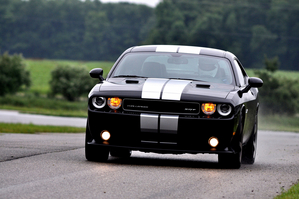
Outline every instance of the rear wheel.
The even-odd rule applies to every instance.
[[[256,114],[255,118],[255,122],[254,127],[251,134],[250,138],[246,145],[244,147],[243,154],[242,163],[247,164],[253,164],[255,161],[257,146],[257,137],[258,121],[258,117]]]
[[[108,160],[109,154],[109,149],[106,147],[99,146],[95,145],[91,145],[87,143],[92,141],[92,138],[90,134],[88,124],[86,128],[85,145],[85,156],[88,161],[92,161],[103,162]]]

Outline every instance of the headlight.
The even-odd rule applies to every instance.
[[[210,103],[203,103],[201,107],[202,111],[207,115],[211,115],[215,112],[216,108],[216,104]]]
[[[217,109],[218,113],[223,116],[226,116],[230,114],[232,110],[232,107],[230,105],[226,104],[218,104]]]
[[[92,100],[92,105],[96,108],[100,109],[104,107],[106,104],[106,98],[102,97],[93,97]]]
[[[122,99],[121,99],[117,97],[112,97],[114,98],[108,98],[108,106],[112,109],[116,109],[120,108],[122,103]]]

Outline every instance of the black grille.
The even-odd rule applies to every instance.
[[[200,104],[198,103],[187,102],[173,101],[153,100],[149,100],[131,99],[124,99],[123,102],[123,109],[127,111],[149,112],[166,113],[186,114],[187,115],[195,115],[199,114],[200,110]]]

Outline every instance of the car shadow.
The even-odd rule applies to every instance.
[[[189,159],[185,159],[169,158],[169,155],[166,159],[161,158],[149,157],[138,157],[122,158],[112,157],[110,156],[108,161],[106,162],[108,163],[113,164],[132,165],[145,166],[153,166],[170,167],[174,167],[195,168],[205,168],[218,169],[222,169],[221,165],[216,161],[196,160]]]

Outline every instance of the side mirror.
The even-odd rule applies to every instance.
[[[100,82],[103,82],[104,78],[103,77],[103,69],[99,68],[95,68],[93,69],[89,72],[89,73],[92,78],[99,78]]]
[[[238,93],[241,98],[244,92],[245,93],[249,91],[251,87],[256,88],[261,87],[263,85],[263,81],[259,78],[254,77],[250,77],[248,80],[248,84],[243,90],[239,90]]]
[[[248,82],[251,87],[257,87],[255,88],[262,87],[263,83],[263,82],[260,78],[252,77],[248,79]]]

